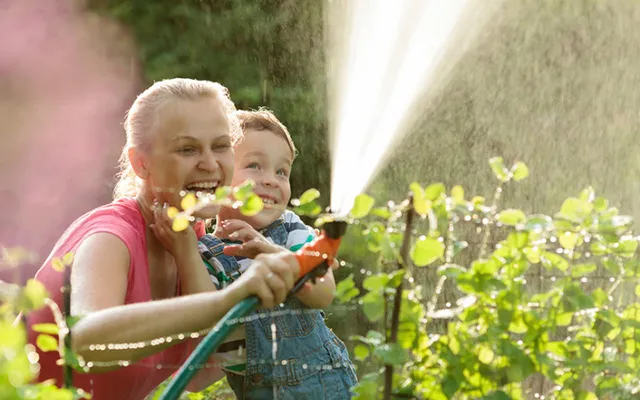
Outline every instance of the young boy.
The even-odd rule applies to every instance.
[[[349,388],[356,383],[355,373],[344,344],[326,327],[322,310],[332,302],[335,292],[334,274],[330,271],[314,285],[308,285],[296,295],[275,310],[259,310],[245,320],[244,329],[240,328],[218,349],[217,358],[222,363],[229,382],[239,399],[266,396],[270,398],[274,387],[297,398],[332,398],[350,398]],[[257,254],[287,250],[295,251],[315,237],[315,231],[304,224],[295,213],[283,209],[288,205],[291,195],[289,176],[296,153],[296,149],[287,129],[270,111],[262,109],[258,111],[237,111],[244,137],[235,147],[235,170],[232,185],[239,185],[250,179],[255,182],[254,192],[265,202],[265,210],[252,217],[245,216],[238,209],[224,208],[219,212],[215,232],[200,239],[199,248],[216,285],[222,287],[231,282],[251,266],[251,261]],[[331,387],[334,395],[324,393]]]

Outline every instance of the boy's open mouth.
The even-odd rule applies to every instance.
[[[259,195],[259,196],[262,200],[264,204],[273,205],[278,204],[278,202],[272,197],[263,195]]]

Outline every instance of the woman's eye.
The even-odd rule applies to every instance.
[[[216,151],[225,151],[231,148],[231,144],[227,143],[223,143],[225,144],[219,144],[213,147],[213,150]]]
[[[187,155],[194,154],[195,154],[196,150],[195,148],[191,147],[183,147],[178,150],[179,153]]]

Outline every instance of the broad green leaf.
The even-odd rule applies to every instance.
[[[189,192],[182,198],[181,203],[181,208],[184,210],[189,210],[196,206],[197,202],[197,200],[194,194],[190,192]]]
[[[580,236],[576,233],[566,231],[568,232],[560,232],[558,235],[558,240],[561,246],[565,249],[569,250],[573,250],[579,242]]]
[[[371,322],[375,322],[382,318],[384,314],[384,299],[382,295],[378,293],[374,292],[370,292],[361,298],[364,313]]]
[[[308,203],[295,207],[294,212],[299,215],[302,216],[315,216],[319,214],[322,210],[322,208],[317,204],[313,201]]]
[[[347,303],[359,295],[360,291],[356,286],[355,288],[355,283],[353,280],[353,274],[350,274],[349,276],[339,281],[336,286],[336,297],[339,301],[343,303]]]
[[[221,186],[223,187],[218,187],[215,192],[215,199],[218,200],[226,199],[232,192],[232,188],[228,186]]]
[[[494,157],[489,160],[490,166],[495,176],[502,182],[507,182],[510,178],[509,172],[505,166],[504,162],[502,157]]]
[[[317,189],[313,189],[313,188],[306,191],[300,196],[298,205],[306,204],[312,201],[314,201],[320,197],[320,193]]]
[[[459,185],[457,185],[452,188],[451,192],[451,196],[455,202],[463,202],[465,193],[463,187]]]
[[[38,323],[40,324],[35,324],[30,328],[35,332],[51,334],[53,335],[58,334],[58,327],[56,324],[52,323]]]
[[[414,263],[417,267],[421,267],[426,266],[443,257],[445,249],[445,245],[436,239],[429,237],[421,236],[415,243],[411,256]]]
[[[492,349],[486,344],[482,344],[478,346],[478,357],[479,361],[485,364],[490,364],[494,359],[495,355]]]
[[[593,205],[588,202],[574,197],[566,198],[561,207],[560,213],[562,216],[574,221],[578,221],[583,219],[592,211]]]
[[[430,185],[425,188],[425,195],[428,200],[435,201],[439,198],[446,193],[446,188],[444,184],[440,183],[435,183]]]
[[[245,199],[241,207],[240,206],[240,211],[243,215],[248,216],[254,216],[260,213],[264,208],[264,204],[262,200],[257,194],[251,193]]]
[[[44,303],[45,299],[48,295],[46,290],[42,283],[38,281],[33,279],[29,279],[26,284],[22,292],[23,296],[27,299],[29,304],[24,307],[28,310],[36,310],[44,306],[45,302]]]
[[[407,351],[398,344],[396,343],[386,343],[379,346],[374,349],[374,355],[380,358],[382,363],[386,365],[402,365],[409,359]]]
[[[355,198],[353,207],[350,212],[351,217],[357,219],[366,217],[369,213],[374,205],[375,201],[372,197],[365,194],[360,194]]]
[[[179,213],[179,210],[175,207],[169,207],[167,210],[167,214],[168,218],[173,220],[173,219],[177,217]]]
[[[517,181],[521,181],[525,179],[529,176],[529,170],[527,166],[522,162],[516,162],[512,167],[511,172],[514,180]]]
[[[249,179],[237,187],[233,188],[233,195],[236,200],[243,201],[253,193],[253,189],[255,185],[253,181]]]
[[[185,230],[189,226],[189,222],[188,218],[182,215],[178,215],[173,221],[172,226],[172,230],[175,232],[180,232]]]
[[[500,212],[497,216],[497,220],[505,225],[511,226],[515,226],[522,223],[526,222],[526,216],[521,210],[513,209],[507,209]]]
[[[638,297],[640,297],[640,284],[638,285],[636,285],[635,290],[635,295]]]
[[[388,208],[382,207],[376,207],[378,208],[373,208],[370,213],[372,215],[380,217],[384,219],[388,219],[391,217],[391,213]]]
[[[539,214],[531,215],[527,220],[525,227],[526,230],[533,231],[544,231],[549,230],[553,228],[553,221],[551,217],[545,215]]]
[[[555,268],[561,271],[565,272],[569,268],[569,264],[567,260],[561,256],[557,254],[550,252],[543,252],[540,260],[543,266],[548,269],[552,269]]]
[[[503,391],[502,390],[498,390],[490,393],[488,395],[481,397],[485,400],[512,400],[512,397],[508,395]]]
[[[371,292],[375,292],[380,291],[385,288],[390,278],[384,273],[380,273],[367,277],[363,282],[363,287],[367,290]]]
[[[44,352],[53,351],[58,351],[58,341],[53,337],[49,335],[45,334],[39,334],[36,340],[36,344],[39,349]]]
[[[583,277],[589,274],[597,269],[597,265],[592,263],[589,263],[585,264],[579,264],[571,268],[571,273],[572,277]]]
[[[431,208],[431,202],[426,196],[424,189],[416,182],[410,183],[410,189],[413,195],[413,205],[415,212],[421,215],[425,215]]]
[[[359,344],[354,347],[354,354],[356,358],[357,359],[361,361],[366,359],[369,355],[369,349],[366,345],[360,344]]]

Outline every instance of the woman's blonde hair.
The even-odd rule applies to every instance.
[[[140,179],[136,176],[128,156],[128,148],[144,146],[149,133],[153,130],[159,108],[171,100],[196,100],[204,98],[213,98],[219,101],[228,119],[230,130],[230,134],[234,143],[243,136],[235,113],[236,109],[229,96],[228,89],[220,84],[215,82],[182,78],[174,78],[157,82],[140,94],[126,114],[124,125],[126,136],[126,143],[119,158],[119,170],[113,194],[114,199],[137,196],[140,189]]]

